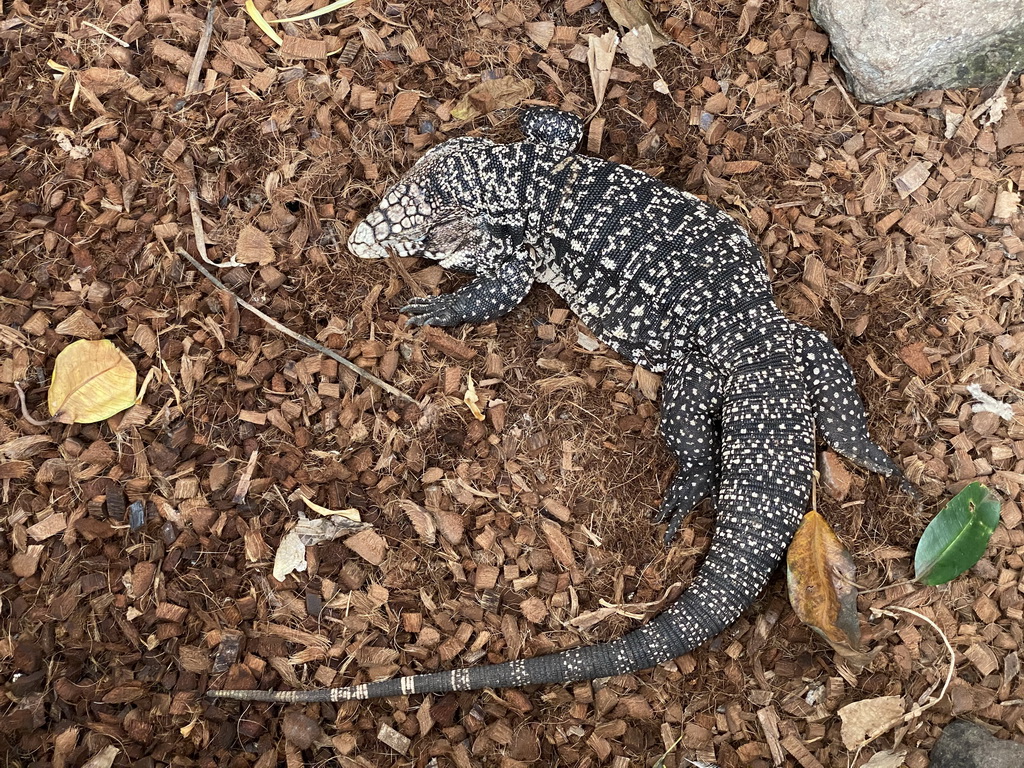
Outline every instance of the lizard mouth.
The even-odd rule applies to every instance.
[[[355,228],[349,237],[347,245],[350,252],[357,257],[367,259],[381,259],[389,256],[387,249],[378,241],[371,226],[366,221],[362,221]]]

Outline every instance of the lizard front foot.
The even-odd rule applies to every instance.
[[[399,312],[409,316],[405,323],[410,326],[424,326],[424,325],[449,327],[463,323],[465,319],[458,306],[458,297],[454,294],[443,294],[435,297],[418,297],[411,299],[408,304],[400,308]]]

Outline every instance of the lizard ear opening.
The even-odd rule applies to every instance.
[[[576,116],[553,107],[535,107],[525,111],[521,116],[520,123],[522,131],[530,141],[572,151],[579,145],[583,135],[583,122]]]

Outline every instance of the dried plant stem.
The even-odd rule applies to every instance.
[[[202,69],[211,41],[214,25],[214,18],[217,0],[211,0],[206,19],[204,30],[196,48],[185,89],[185,97],[189,96],[197,91]]]
[[[413,398],[343,357],[336,352],[309,338],[290,329],[239,297],[219,280],[197,260],[183,249],[179,248],[175,251],[190,263],[205,277],[219,289],[229,293],[242,306],[282,333],[332,359],[386,392],[408,403],[417,404]]]

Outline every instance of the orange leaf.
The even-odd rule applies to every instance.
[[[136,369],[124,353],[107,340],[79,340],[67,346],[56,358],[48,396],[49,409],[54,419],[62,423],[92,423],[104,420],[132,406],[136,396]]]
[[[822,634],[839,653],[846,655],[858,655],[860,646],[860,628],[856,605],[855,567],[851,558],[827,523],[816,511],[812,510],[806,514],[789,548],[787,556],[787,573],[790,601],[799,618],[806,624]]]

